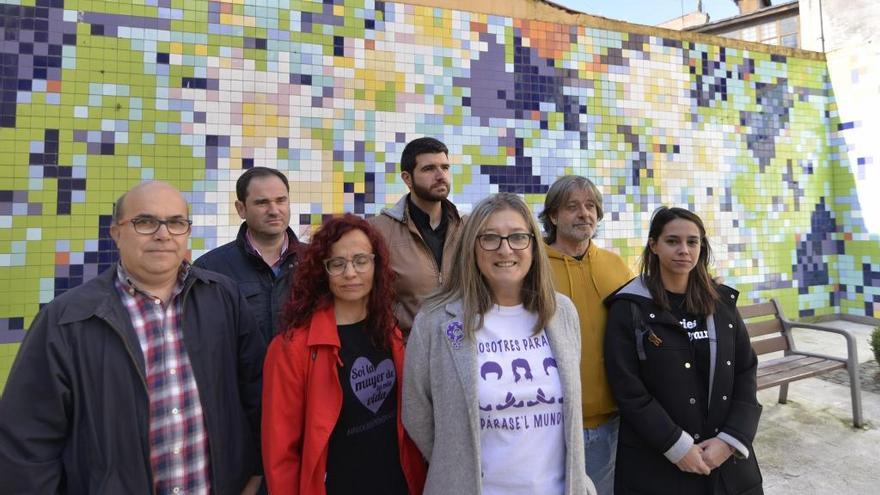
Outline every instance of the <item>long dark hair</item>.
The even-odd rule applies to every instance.
[[[645,246],[640,260],[641,268],[641,275],[655,303],[663,310],[670,310],[670,304],[661,278],[659,257],[651,251],[651,242],[658,242],[666,225],[677,218],[692,222],[698,227],[700,234],[700,251],[695,267],[689,272],[685,298],[685,310],[693,314],[700,315],[708,315],[712,313],[719,296],[714,283],[709,273],[709,265],[711,257],[711,249],[702,220],[694,213],[686,209],[675,207],[670,208],[664,206],[655,211],[652,218],[649,231],[649,239]]]
[[[390,268],[388,250],[382,237],[370,224],[360,217],[347,212],[347,214],[328,219],[314,234],[304,252],[294,275],[289,298],[282,311],[279,320],[285,336],[289,338],[296,329],[307,326],[315,313],[328,307],[334,301],[329,286],[329,276],[325,269],[323,262],[329,255],[333,244],[350,231],[361,230],[369,240],[375,257],[374,266],[373,286],[368,298],[366,328],[375,346],[387,349],[390,337],[397,323],[394,315],[392,302],[395,298],[393,287],[394,274]]]

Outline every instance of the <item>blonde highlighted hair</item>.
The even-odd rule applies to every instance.
[[[456,266],[439,291],[425,300],[424,307],[433,309],[459,299],[462,301],[464,314],[463,326],[465,335],[471,338],[483,323],[483,316],[494,304],[493,293],[478,267],[476,257],[477,237],[482,234],[491,215],[499,211],[510,210],[520,214],[533,238],[529,248],[532,254],[532,264],[523,282],[521,293],[522,303],[525,309],[539,315],[533,332],[537,333],[544,329],[556,311],[555,291],[549,264],[538,225],[527,204],[518,195],[510,193],[497,193],[480,201],[469,216],[459,240],[446,255],[456,260]]]

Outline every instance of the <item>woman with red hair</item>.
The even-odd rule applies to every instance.
[[[426,470],[423,458],[404,430],[400,420],[400,382],[403,364],[403,341],[393,314],[392,272],[389,268],[388,251],[380,235],[362,218],[349,214],[328,220],[314,235],[296,271],[290,298],[281,316],[286,329],[271,342],[264,365],[262,455],[270,494],[324,495],[376,493],[391,494],[421,494]]]

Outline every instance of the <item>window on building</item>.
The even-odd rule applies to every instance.
[[[760,41],[763,43],[772,44],[778,44],[777,22],[771,22],[761,26],[761,37]]]
[[[784,46],[795,47],[799,46],[798,38],[799,26],[799,16],[794,16],[779,20],[779,26],[780,44]]]

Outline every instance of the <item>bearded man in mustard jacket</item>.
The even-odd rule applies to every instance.
[[[540,215],[546,235],[545,240],[556,290],[570,298],[578,311],[582,344],[581,365],[582,405],[584,428],[586,471],[595,484],[599,495],[612,494],[619,422],[617,411],[606,377],[603,348],[607,313],[603,300],[633,277],[631,270],[617,254],[598,247],[592,240],[603,217],[602,194],[592,181],[580,176],[568,175],[560,178],[551,186],[546,196],[544,210]]]

